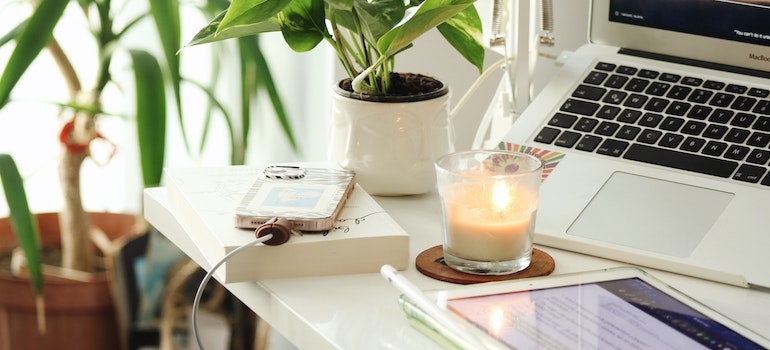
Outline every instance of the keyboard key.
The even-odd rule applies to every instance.
[[[686,86],[678,85],[674,85],[669,91],[666,95],[666,97],[680,100],[684,100],[689,94],[692,90],[692,88]]]
[[[724,91],[726,91],[731,93],[742,94],[746,93],[748,91],[748,87],[742,85],[732,84],[728,84]]]
[[[600,154],[616,157],[620,157],[629,145],[628,142],[611,139],[605,139],[597,149],[596,152]]]
[[[579,119],[575,116],[562,113],[557,113],[549,120],[548,125],[550,125],[565,128],[569,128]]]
[[[662,115],[654,113],[645,113],[639,121],[638,124],[642,126],[649,127],[657,127],[658,124],[662,121],[663,117]]]
[[[628,91],[635,92],[640,92],[644,91],[647,86],[648,86],[650,82],[648,80],[636,78],[632,78],[626,85],[624,89]]]
[[[659,72],[647,69],[641,69],[637,75],[643,78],[654,79],[658,77],[659,76]]]
[[[644,129],[641,133],[637,139],[638,142],[640,142],[648,144],[654,144],[659,140],[663,133],[660,131],[652,129]]]
[[[620,113],[621,109],[620,107],[619,107],[607,105],[601,107],[599,111],[596,115],[596,117],[604,119],[611,120],[613,119]]]
[[[645,106],[644,109],[649,111],[656,112],[661,112],[665,110],[666,106],[668,106],[669,102],[669,100],[653,97],[648,102]]]
[[[606,71],[614,71],[616,67],[616,65],[611,63],[603,62],[598,62],[595,67],[596,69]]]
[[[620,91],[616,90],[613,90],[608,93],[607,94],[602,101],[606,103],[617,104],[621,104],[628,94],[625,92]]]
[[[691,77],[686,77],[682,80],[682,84],[688,85],[691,86],[699,86],[703,83],[703,79],[699,78]]]
[[[637,110],[631,109],[623,109],[619,115],[618,115],[616,120],[622,122],[630,124],[632,124],[636,123],[641,116],[642,112]]]
[[[607,90],[603,88],[581,84],[573,91],[572,96],[575,97],[587,99],[597,101],[602,97]]]
[[[690,118],[700,120],[704,120],[710,115],[713,110],[711,107],[702,105],[694,105],[687,114],[687,117]]]
[[[770,117],[759,117],[752,127],[753,129],[763,131],[770,131]]]
[[[755,183],[759,182],[762,177],[766,171],[766,168],[746,164],[742,164],[738,169],[733,177],[733,179],[746,182]]]
[[[553,142],[556,138],[560,132],[560,130],[548,127],[545,127],[535,136],[534,141],[542,143],[546,143],[549,144]]]
[[[770,115],[770,101],[768,100],[759,100],[755,106],[752,111],[755,113],[766,115]]]
[[[725,87],[726,83],[710,80],[708,80],[704,82],[703,86],[706,88],[714,90],[721,90]]]
[[[728,129],[726,126],[715,124],[711,124],[706,127],[704,131],[703,136],[708,138],[715,139],[721,139],[726,133]]]
[[[727,148],[728,146],[726,143],[714,141],[709,141],[705,146],[703,150],[702,151],[703,154],[705,154],[713,156],[721,156]]]
[[[591,71],[588,75],[584,80],[583,82],[589,84],[595,85],[599,85],[603,83],[603,82],[609,75],[608,73],[596,71]]]
[[[622,88],[629,79],[629,77],[615,74],[613,74],[605,81],[604,86],[611,88]]]
[[[724,140],[728,142],[741,144],[750,136],[750,131],[745,129],[739,128],[732,128],[726,133]]]
[[[626,140],[633,140],[638,136],[642,129],[634,126],[626,125],[625,125],[621,127],[616,135],[618,138]]]
[[[709,104],[718,107],[728,107],[730,104],[735,98],[735,96],[731,94],[721,93],[716,93],[712,99],[710,100]]]
[[[694,152],[700,152],[701,148],[705,145],[706,141],[704,139],[692,137],[687,137],[682,143],[680,147],[680,149],[687,151]]]
[[[626,100],[624,104],[623,105],[627,107],[636,108],[640,108],[647,102],[648,98],[647,96],[636,94],[631,94]]]
[[[756,116],[752,114],[744,113],[737,113],[735,117],[731,120],[730,125],[746,128],[752,127],[751,126],[756,119]]]
[[[677,134],[669,133],[667,133],[663,135],[658,144],[659,145],[668,148],[676,148],[680,145],[684,138],[684,136]]]
[[[727,124],[733,116],[734,112],[730,110],[722,109],[715,109],[710,116],[708,120],[712,122],[724,124]]]
[[[701,133],[705,128],[707,124],[703,122],[690,120],[686,122],[681,130],[681,132],[689,135],[700,135]]]
[[[724,155],[725,158],[730,159],[737,160],[739,161],[744,159],[748,154],[750,150],[748,147],[737,145],[730,145]]]
[[[592,152],[596,149],[603,139],[599,137],[592,135],[585,135],[577,144],[575,147],[576,149],[584,151]]]
[[[738,96],[732,104],[731,107],[733,109],[743,111],[747,111],[751,110],[751,109],[757,101],[756,99],[750,97],[742,96]]]
[[[638,68],[626,66],[622,66],[622,65],[618,67],[616,71],[619,73],[629,75],[635,75],[638,70]]]
[[[562,106],[561,110],[565,112],[569,112],[584,115],[592,115],[598,110],[600,105],[597,103],[573,99],[567,99]]]
[[[585,132],[592,132],[598,123],[598,120],[591,118],[584,117],[580,118],[576,125],[575,124],[574,130]]]
[[[749,137],[746,143],[751,146],[763,148],[767,146],[770,142],[770,134],[765,133],[761,132],[753,132]]]
[[[667,131],[677,131],[684,124],[685,120],[681,118],[671,117],[666,117],[660,125],[660,128]]]
[[[750,88],[747,93],[748,95],[760,98],[765,98],[769,96],[770,96],[770,90],[764,89],[754,88]]]
[[[673,101],[666,110],[666,113],[671,115],[682,116],[688,111],[691,105],[689,103],[678,101]]]
[[[672,82],[678,82],[681,78],[681,76],[676,74],[666,73],[662,73],[659,79],[663,81]]]
[[[657,96],[662,96],[666,94],[668,90],[671,86],[671,84],[660,82],[652,82],[648,88],[645,91],[647,94]]]
[[[570,131],[565,131],[561,133],[554,143],[555,145],[570,148],[578,141],[582,135],[578,133]]]
[[[683,170],[717,176],[724,178],[730,177],[738,166],[737,162],[725,160],[693,154],[667,149],[663,149],[645,145],[637,144],[632,144],[628,149],[623,158],[653,164],[670,167]]]
[[[606,136],[610,136],[614,135],[614,134],[620,126],[619,124],[611,122],[607,122],[605,121],[600,123],[598,127],[596,128],[595,133],[601,135]]]
[[[746,159],[746,162],[762,165],[766,165],[770,160],[770,150],[757,149],[753,149],[750,153]]]
[[[714,94],[712,91],[700,89],[695,89],[690,95],[687,100],[694,103],[707,103],[713,95]]]

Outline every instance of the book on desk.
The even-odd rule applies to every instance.
[[[226,283],[267,279],[377,272],[383,264],[390,264],[399,269],[405,269],[409,264],[409,236],[364,189],[356,185],[331,230],[319,232],[305,232],[300,236],[295,235],[285,244],[278,246],[255,245],[232,257],[218,269],[216,274],[221,282]],[[210,264],[216,264],[228,253],[255,240],[254,231],[235,228],[233,222],[234,211],[255,180],[261,168],[241,166],[166,169],[168,203],[173,215],[189,236],[193,237],[197,248]]]

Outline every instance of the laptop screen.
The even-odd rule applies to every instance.
[[[764,73],[760,74],[751,73],[747,74],[762,76],[770,71],[770,22],[770,0],[592,0],[589,39],[591,43],[612,46],[633,51],[686,59],[696,62],[704,62],[725,67],[734,67]]]
[[[770,27],[768,23],[770,16],[770,0],[688,0],[684,1],[658,0],[610,0],[609,21],[705,36],[766,46],[770,46]]]

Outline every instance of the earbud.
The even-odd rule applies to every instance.
[[[259,226],[255,231],[256,238],[260,238],[271,233],[273,237],[262,244],[274,246],[281,245],[287,242],[291,235],[292,225],[291,221],[285,218],[273,218]]]

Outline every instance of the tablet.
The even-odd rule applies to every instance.
[[[491,349],[736,349],[770,349],[770,341],[687,296],[637,268],[623,267],[604,270],[552,276],[507,282],[474,285],[427,293],[443,308],[450,311],[453,317]],[[448,347],[467,348],[462,339],[446,332],[417,308],[403,295],[399,301],[409,317],[411,324]]]

